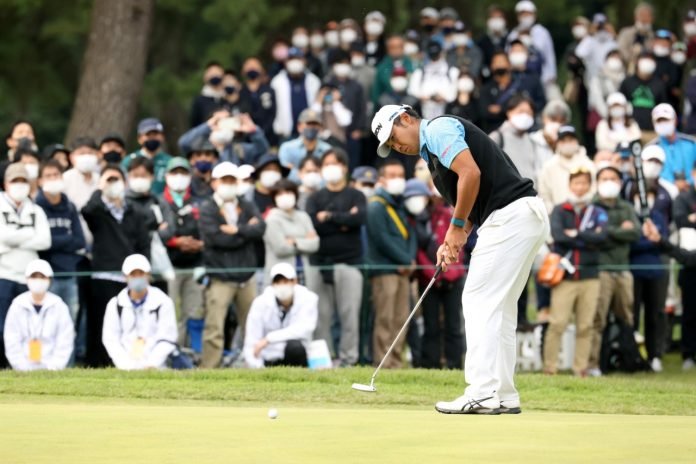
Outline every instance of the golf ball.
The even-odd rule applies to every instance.
[[[271,419],[275,419],[278,417],[278,413],[277,409],[273,408],[270,408],[268,412],[268,417]]]

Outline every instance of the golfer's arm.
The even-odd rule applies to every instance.
[[[467,220],[465,227],[466,232],[470,233],[473,227],[473,223],[468,219],[479,191],[480,183],[480,170],[473,158],[469,149],[465,149],[458,154],[451,163],[450,170],[454,171],[458,176],[456,205],[454,211],[454,218]]]

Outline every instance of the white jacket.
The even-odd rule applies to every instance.
[[[149,286],[145,302],[135,309],[128,294],[128,288],[124,289],[115,297],[110,300],[106,308],[102,336],[102,342],[116,367],[123,370],[133,370],[151,368],[163,368],[171,352],[175,349],[178,335],[175,310],[173,302],[169,296],[157,288]],[[144,344],[140,354],[138,347],[138,339],[142,339]]]
[[[317,324],[318,312],[318,296],[304,286],[295,284],[293,304],[281,321],[282,312],[270,285],[267,289],[253,301],[247,317],[244,348],[244,358],[249,368],[263,368],[265,360],[272,361],[284,358],[286,342],[292,340],[300,340],[308,347]],[[260,358],[254,357],[254,346],[263,338],[267,339],[269,343],[260,353]]]
[[[24,284],[26,280],[24,272],[28,263],[38,258],[37,251],[45,250],[51,247],[51,236],[50,227],[43,209],[29,199],[24,200],[19,209],[15,209],[13,201],[8,197],[6,193],[0,192],[0,278]]]
[[[7,314],[4,329],[4,339],[6,356],[13,369],[23,371],[46,369],[53,370],[60,370],[66,367],[73,351],[75,335],[73,323],[69,309],[62,299],[53,293],[47,292],[39,312],[34,308],[30,292],[24,292],[13,300]],[[29,344],[32,339],[38,339],[41,344],[41,362],[34,362],[29,359]]]
[[[273,125],[273,129],[276,134],[281,137],[288,137],[293,131],[292,102],[289,76],[285,70],[281,70],[271,81],[270,85],[275,92],[277,108],[276,115]],[[305,74],[305,88],[308,108],[312,105],[321,86],[321,81],[317,76],[307,71]]]

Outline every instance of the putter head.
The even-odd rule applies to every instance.
[[[372,385],[367,385],[363,384],[353,383],[352,385],[352,389],[363,392],[376,392],[376,387],[375,387],[371,384]]]

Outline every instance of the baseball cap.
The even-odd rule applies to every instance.
[[[672,38],[672,34],[669,30],[665,29],[660,29],[655,32],[655,37],[657,38],[671,40]]]
[[[28,180],[28,174],[26,169],[23,163],[16,162],[9,165],[5,171],[4,178],[6,182],[11,182],[17,179],[21,179]]]
[[[377,10],[375,10],[368,13],[365,18],[365,21],[378,21],[382,23],[386,23],[386,19],[384,15],[384,14]]]
[[[368,166],[359,166],[354,169],[351,178],[355,181],[363,183],[376,184],[378,175],[377,171],[374,167]]]
[[[285,262],[281,262],[274,265],[271,269],[270,273],[271,281],[278,276],[282,276],[288,279],[297,279],[296,269],[291,265]]]
[[[279,165],[281,169],[281,173],[283,177],[287,177],[290,173],[290,169],[285,166],[283,166],[278,157],[279,156],[269,153],[262,156],[257,162],[254,167],[256,172],[260,174],[260,173],[266,166],[270,164],[275,163]]]
[[[622,93],[618,92],[612,92],[607,98],[607,106],[620,105],[626,106],[627,102],[626,98]]]
[[[566,136],[571,136],[577,139],[577,135],[576,131],[574,127],[569,125],[564,125],[559,128],[558,133],[558,138],[559,140]]]
[[[643,161],[653,160],[657,160],[664,164],[666,159],[666,155],[664,149],[660,146],[656,144],[652,144],[654,145],[649,145],[644,148],[641,154],[641,157]]]
[[[385,105],[376,113],[372,121],[371,126],[372,131],[379,142],[379,146],[377,150],[378,155],[383,158],[387,157],[391,151],[391,148],[385,144],[390,139],[395,119],[409,109],[411,109],[411,107],[407,105]]]
[[[420,12],[420,17],[424,17],[432,19],[439,20],[440,16],[438,10],[432,7],[424,7]]]
[[[144,255],[140,254],[134,254],[127,256],[122,265],[122,271],[125,276],[130,275],[133,271],[138,270],[142,271],[146,273],[151,273],[151,266],[149,261]]]
[[[427,185],[421,180],[416,178],[412,178],[407,181],[405,190],[402,197],[407,198],[417,196],[424,196],[431,197],[431,192]]]
[[[218,164],[213,168],[212,173],[212,179],[220,179],[224,177],[230,176],[236,178],[238,174],[238,167],[234,164],[228,161],[226,161]]]
[[[152,131],[159,132],[163,132],[164,128],[160,120],[156,118],[147,118],[142,120],[138,124],[137,131],[139,135],[148,133]]]
[[[251,177],[253,177],[252,176],[256,170],[253,165],[245,164],[243,165],[238,166],[237,171],[237,178],[241,180],[247,179]]]
[[[676,117],[676,113],[674,109],[670,104],[666,103],[661,103],[654,107],[651,114],[653,122],[661,119],[665,119],[674,120]]]
[[[173,157],[168,161],[166,168],[166,172],[169,172],[175,169],[180,168],[186,169],[188,171],[192,170],[189,163],[185,158],[179,157]]]
[[[534,13],[537,11],[536,7],[534,3],[528,0],[522,0],[517,3],[515,7],[515,12],[517,13],[526,12],[530,12]]]
[[[301,112],[298,118],[298,122],[303,123],[316,123],[321,124],[322,120],[320,115],[317,111],[307,108]]]
[[[54,274],[52,269],[49,263],[42,259],[36,259],[29,262],[25,270],[25,277],[29,277],[35,273],[39,273],[46,277],[52,278]]]

